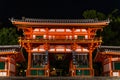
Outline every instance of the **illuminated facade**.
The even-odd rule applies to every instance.
[[[101,73],[105,76],[120,76],[120,47],[118,46],[101,46],[99,47],[98,48],[98,52],[95,58],[95,61],[98,62],[102,62],[103,73]]]
[[[16,62],[20,62],[25,61],[24,57],[21,51],[21,47],[18,45],[0,45],[0,76],[16,76]]]
[[[98,30],[102,31],[103,27],[107,26],[109,23],[109,21],[108,20],[100,21],[92,19],[80,19],[76,20],[64,19],[37,19],[25,18],[23,19],[11,19],[12,24],[16,26],[18,29],[22,29],[24,34],[24,37],[20,37],[19,40],[20,45],[25,48],[28,53],[28,64],[27,71],[26,75],[29,76],[52,76],[52,75],[56,76],[59,74],[60,76],[64,74],[68,75],[69,76],[92,76],[94,75],[94,71],[92,65],[92,52],[100,45],[102,41],[101,37],[95,37],[96,35],[96,31]],[[65,72],[63,68],[62,69],[60,68],[64,66],[67,66],[67,73],[62,73]],[[57,66],[58,62],[61,62],[59,61],[63,61],[60,66]],[[56,68],[60,67],[59,68],[59,69]],[[53,71],[51,70],[52,68],[53,70]],[[55,65],[56,63],[56,67]]]

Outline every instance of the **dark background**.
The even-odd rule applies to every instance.
[[[0,18],[9,18],[13,17],[15,18],[19,18],[23,16],[33,18],[82,18],[82,15],[83,11],[91,9],[95,9],[96,10],[104,13],[107,14],[111,12],[112,12],[112,10],[116,9],[120,9],[120,0],[0,0]]]

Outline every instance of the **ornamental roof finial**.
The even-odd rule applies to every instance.
[[[22,20],[25,20],[25,16],[22,16]]]

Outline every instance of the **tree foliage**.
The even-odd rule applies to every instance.
[[[97,15],[96,10],[87,10],[83,12],[83,17],[87,19],[92,19],[97,18],[97,17],[96,13]]]
[[[0,29],[0,45],[11,45],[12,44],[13,45],[18,44],[18,35],[16,31],[16,28],[11,27],[7,28],[4,27]]]
[[[96,19],[96,18],[100,20],[106,19],[106,18],[105,14],[101,13],[102,12],[98,12],[95,10],[87,10],[82,13],[84,14],[82,14],[85,19]]]
[[[120,18],[119,11],[116,9],[114,10],[109,14],[107,15],[110,17],[111,21],[109,25],[103,29],[102,35],[103,39],[103,43],[101,44],[105,45],[109,45],[120,46],[120,35],[119,37],[120,31]]]

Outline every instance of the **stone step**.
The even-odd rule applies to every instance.
[[[0,80],[120,80],[120,77],[0,77]]]

